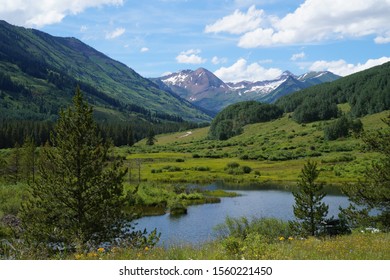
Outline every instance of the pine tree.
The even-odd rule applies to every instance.
[[[343,190],[352,202],[348,209],[343,209],[343,213],[353,226],[374,226],[381,227],[385,230],[390,230],[390,115],[383,121],[387,126],[384,130],[368,133],[363,136],[363,140],[369,150],[379,153],[379,158],[366,168],[364,179],[357,184],[345,186]],[[375,210],[376,215],[370,215],[371,210]]]
[[[150,145],[150,146],[154,145],[155,141],[157,141],[155,137],[155,133],[154,133],[153,129],[150,129],[148,135],[146,143],[146,145]]]
[[[34,141],[32,137],[27,137],[24,142],[21,149],[22,149],[21,164],[21,172],[23,176],[27,181],[27,183],[34,183],[35,179],[36,159],[37,155],[36,154],[36,147]]]
[[[8,171],[11,181],[15,184],[17,184],[20,180],[20,175],[21,169],[20,171],[21,159],[21,151],[20,144],[17,142],[16,142],[12,151],[9,162],[9,173]]]
[[[304,234],[315,235],[318,227],[325,219],[328,212],[328,205],[327,205],[321,201],[326,195],[323,191],[323,184],[314,183],[318,177],[320,172],[317,168],[317,163],[309,161],[303,166],[297,186],[297,190],[293,191],[293,193],[295,200],[295,204],[293,207],[295,217],[300,221],[297,224],[300,232]]]
[[[110,145],[102,140],[97,131],[97,126],[93,119],[93,110],[84,100],[79,88],[77,88],[72,107],[60,112],[60,117],[50,138],[52,146],[47,145],[41,150],[42,156],[38,166],[39,177],[31,187],[31,197],[21,208],[21,217],[25,233],[25,240],[35,247],[40,244],[49,249],[54,249],[57,244],[69,250],[80,248],[85,249],[87,245],[92,246],[117,236],[122,229],[124,200],[122,182],[126,172],[122,165],[122,161],[114,160],[109,161],[110,151]]]

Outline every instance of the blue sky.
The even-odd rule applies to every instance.
[[[19,0],[1,0],[0,11],[0,18],[16,25],[35,28],[56,36],[75,37],[113,58],[124,63],[145,77],[157,77],[170,72],[175,72],[185,69],[207,68],[225,81],[234,81],[247,80],[255,81],[275,78],[285,70],[300,74],[310,71],[328,70],[343,76],[390,61],[390,0],[288,0],[150,0],[146,1],[124,0],[46,0],[39,1]]]

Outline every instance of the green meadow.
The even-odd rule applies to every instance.
[[[206,183],[221,181],[236,183],[260,182],[295,182],[305,162],[309,159],[316,161],[321,171],[319,180],[328,184],[340,184],[357,181],[362,178],[365,169],[378,155],[365,150],[364,144],[358,135],[332,141],[324,140],[324,128],[333,121],[324,121],[305,124],[298,124],[287,115],[282,118],[270,122],[253,124],[245,126],[242,134],[223,141],[207,139],[208,127],[164,135],[157,135],[155,144],[151,146],[146,146],[146,140],[141,141],[132,147],[122,147],[117,149],[118,153],[126,158],[132,180],[173,183]],[[361,119],[365,132],[382,128],[385,124],[380,120],[388,116],[389,110],[381,113],[367,116]],[[230,170],[228,166],[233,163],[239,165],[235,170]],[[348,110],[348,106],[343,105],[342,110]],[[247,167],[246,172],[242,170]]]

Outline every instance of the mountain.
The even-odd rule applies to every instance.
[[[37,30],[13,26],[4,21],[0,21],[0,118],[49,119],[57,115],[59,108],[67,106],[70,102],[77,84],[85,94],[88,100],[95,107],[95,114],[99,119],[109,121],[119,120],[126,121],[133,117],[175,121],[180,120],[203,122],[212,119],[207,114],[176,94],[162,90],[148,79],[144,78],[124,64],[112,59],[75,38],[68,38],[56,37]]]
[[[163,89],[171,91],[199,106],[211,111],[217,112],[229,105],[241,101],[254,100],[268,103],[272,103],[281,97],[317,84],[334,81],[340,77],[330,72],[311,72],[297,77],[287,70],[279,77],[273,80],[261,81],[254,82],[244,81],[233,83],[225,83],[209,71],[203,68],[200,68],[194,71],[190,70],[185,70],[158,78],[151,79]]]

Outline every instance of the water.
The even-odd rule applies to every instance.
[[[232,190],[240,194],[241,196],[230,198],[222,198],[221,203],[190,206],[188,209],[188,214],[176,217],[172,217],[168,214],[161,216],[144,217],[136,221],[138,224],[135,228],[140,229],[146,228],[149,232],[155,228],[161,233],[160,245],[185,244],[197,244],[212,240],[216,237],[214,229],[217,225],[224,223],[226,217],[240,217],[244,216],[248,218],[256,217],[275,218],[285,220],[294,220],[293,207],[295,202],[291,191],[281,186],[264,186],[254,185],[243,187],[213,184],[205,187],[211,189],[222,188],[226,190]],[[329,217],[337,216],[339,212],[339,206],[346,208],[349,204],[348,198],[342,195],[335,189],[330,188],[326,190],[328,194],[324,199],[324,202],[329,205]]]

